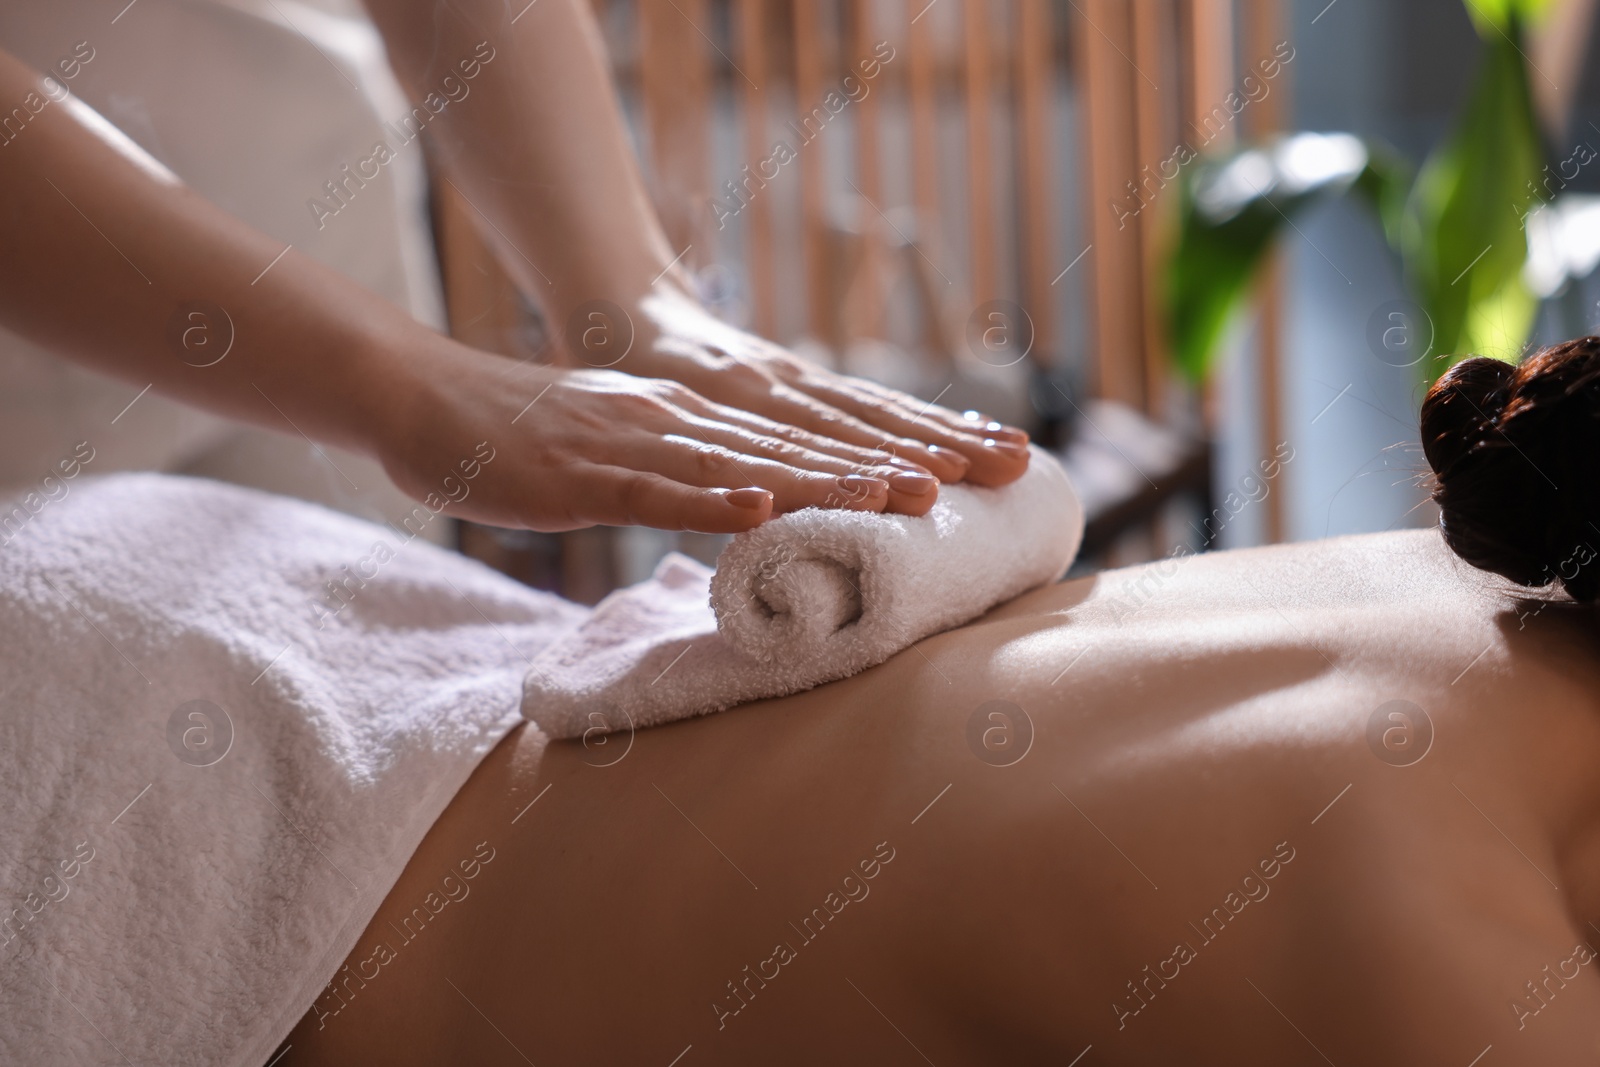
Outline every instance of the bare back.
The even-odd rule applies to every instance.
[[[525,729],[489,757],[425,841],[332,987],[291,1037],[296,1062],[659,1063],[1068,1063],[1421,1063],[1547,1063],[1590,1062],[1600,1047],[1600,985],[1588,946],[1600,946],[1600,692],[1590,614],[1569,604],[1530,604],[1450,557],[1433,532],[1407,532],[1171,560],[1042,589],[850,680],[686,724],[551,747]],[[447,872],[461,890],[439,895]]]

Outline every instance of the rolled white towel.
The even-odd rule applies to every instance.
[[[1050,454],[1034,448],[1029,470],[1017,483],[995,489],[946,485],[929,515],[917,517],[812,509],[791,513],[735,538],[719,559],[716,576],[691,559],[669,554],[651,579],[608,596],[582,625],[536,658],[525,680],[523,713],[552,737],[599,739],[606,734],[716,711],[752,700],[795,693],[872,667],[932,633],[969,621],[1006,599],[1060,578],[1078,551],[1084,523],[1081,505],[1064,472]]]
[[[924,637],[969,620],[1004,600],[1062,577],[1077,552],[1085,526],[1081,505],[1062,468],[1050,455],[1035,446],[1028,470],[1017,482],[996,489],[957,484],[941,487],[939,499],[928,515],[920,517],[810,508],[784,515],[734,539],[719,557],[710,590],[719,630],[735,649],[765,664],[781,658],[852,673],[879,662]]]

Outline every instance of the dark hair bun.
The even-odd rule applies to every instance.
[[[1437,477],[1432,497],[1441,509],[1441,528],[1447,545],[1468,563],[1532,588],[1559,581],[1574,599],[1588,603],[1600,596],[1600,483],[1594,460],[1600,456],[1600,338],[1584,337],[1542,349],[1517,366],[1481,356],[1463,360],[1448,370],[1429,391],[1420,409],[1423,450]]]

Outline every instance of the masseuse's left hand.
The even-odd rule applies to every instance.
[[[997,485],[1017,479],[1027,466],[1026,435],[975,413],[970,419],[888,388],[811,365],[782,348],[718,321],[695,301],[682,262],[691,251],[668,242],[639,171],[611,82],[601,34],[588,0],[547,0],[513,9],[500,0],[386,0],[367,5],[385,39],[388,55],[414,100],[450,98],[427,127],[442,166],[470,207],[510,277],[541,309],[560,341],[558,356],[571,366],[603,367],[641,377],[677,381],[709,401],[756,416],[776,434],[806,432],[839,443],[834,452],[880,448],[945,480]],[[586,350],[583,339],[594,326],[603,335],[600,351]],[[592,320],[596,308],[621,311],[621,321]]]
[[[598,312],[596,338],[606,335],[602,344],[586,349],[586,318],[580,313],[558,347],[559,358],[569,366],[604,365],[639,376],[677,381],[712,401],[843,442],[885,452],[920,465],[944,482],[966,481],[987,486],[1003,485],[1020,477],[1028,464],[1027,433],[973,412],[960,414],[863,379],[840,375],[802,359],[782,347],[720,321],[675,287],[659,283],[645,299],[631,302],[625,323],[609,323],[610,312]],[[619,358],[608,354],[617,332],[632,334],[629,350]]]

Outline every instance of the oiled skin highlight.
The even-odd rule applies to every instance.
[[[672,1063],[695,1064],[1066,1063],[1092,1044],[1083,1064],[1467,1064],[1492,1044],[1494,1063],[1591,1063],[1600,1049],[1600,962],[1577,963],[1576,946],[1600,942],[1600,716],[1592,614],[1569,603],[1536,604],[1454,560],[1430,530],[1194,557],[1109,573],[1040,590],[845,682],[600,744],[551,744],[523,729],[489,757],[431,832],[350,959],[356,962],[482,841],[495,850],[469,888],[346,1002],[326,997],[291,1036],[294,1063]],[[967,738],[973,711],[993,700],[1013,701],[1032,720],[1032,747],[1009,767],[978,759]],[[1433,726],[1426,756],[1403,767],[1406,737],[1368,742],[1372,713],[1395,699],[1420,706]],[[864,879],[862,862],[893,852]]]

